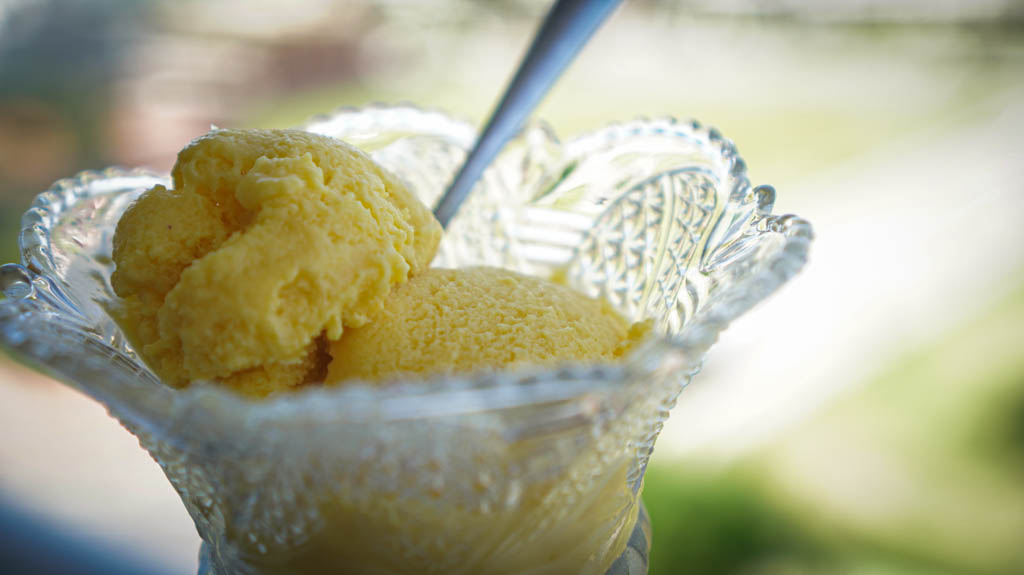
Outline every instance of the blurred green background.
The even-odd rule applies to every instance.
[[[882,574],[1024,574],[1024,225],[1024,1],[830,0],[628,1],[603,28],[538,111],[563,137],[639,116],[693,117],[716,126],[739,146],[755,183],[771,183],[780,191],[775,211],[797,213],[813,222],[818,236],[807,271],[727,331],[672,414],[649,468],[644,495],[654,526],[651,574],[847,573]],[[0,260],[17,261],[17,222],[33,197],[58,178],[113,164],[169,169],[178,148],[213,125],[282,128],[341,105],[409,101],[479,122],[485,118],[548,4],[529,0],[426,2],[256,1],[0,0]],[[0,496],[107,545],[149,558],[173,572],[195,572],[198,536],[159,469],[97,404],[54,382],[0,359]]]

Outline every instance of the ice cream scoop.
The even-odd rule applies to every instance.
[[[330,343],[331,362],[328,369],[328,383],[337,383],[353,378],[372,380],[392,379],[407,375],[463,373],[528,365],[543,366],[572,361],[597,363],[616,361],[646,334],[646,324],[631,325],[606,301],[588,297],[566,286],[547,280],[493,267],[472,267],[459,269],[430,269],[412,278],[388,297],[384,306],[363,326],[346,331],[341,338]]]
[[[158,186],[144,193],[119,221],[113,243],[113,289],[123,299],[115,312],[130,338],[162,380],[178,387],[195,380],[218,380],[251,395],[264,395],[317,378],[325,359],[323,338],[337,339],[347,327],[364,325],[394,287],[430,264],[442,232],[428,209],[400,181],[359,150],[336,139],[295,130],[216,130],[183,148],[172,172],[173,189]]]

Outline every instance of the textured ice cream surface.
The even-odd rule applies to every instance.
[[[461,373],[526,366],[548,366],[565,362],[612,362],[619,359],[648,332],[646,323],[632,325],[606,301],[585,296],[565,285],[499,268],[475,267],[456,269],[428,269],[395,290],[366,325],[346,331],[339,340],[331,341],[327,383],[338,383],[349,379],[384,380],[412,374],[422,375]]]
[[[181,152],[172,173],[173,189],[158,186],[144,193],[119,220],[113,243],[115,264],[112,285],[121,300],[114,314],[149,365],[170,385],[182,386],[196,380],[217,380],[245,393],[259,396],[298,385],[316,374],[326,360],[324,338],[337,339],[348,328],[362,325],[381,308],[391,290],[430,264],[441,236],[441,228],[427,208],[402,183],[363,152],[336,139],[295,130],[216,130],[194,141]]]
[[[396,179],[361,152],[337,140],[304,132],[219,130],[193,142],[182,151],[172,173],[172,186],[149,189],[124,214],[115,231],[113,287],[120,298],[112,311],[140,355],[167,384],[181,386],[207,379],[251,397],[262,397],[310,383],[340,384],[573,363],[617,362],[648,334],[648,324],[631,324],[607,302],[587,296],[555,281],[495,268],[429,269],[442,230],[427,208]],[[210,549],[217,572],[290,573],[568,573],[603,573],[624,548],[637,512],[637,497],[627,477],[634,451],[618,451],[614,462],[604,447],[583,450],[528,482],[517,479],[498,489],[492,477],[510,475],[538,443],[519,444],[488,433],[465,441],[472,427],[454,429],[449,422],[406,421],[396,427],[351,426],[340,443],[333,427],[305,429],[312,435],[326,431],[330,439],[312,460],[295,444],[299,456],[257,478],[233,475],[222,477],[223,489],[246,502],[226,515],[263,524],[253,531],[228,529]],[[379,457],[400,463],[399,482],[372,482],[387,468],[362,465]],[[475,450],[446,469],[436,454],[468,447]],[[469,497],[445,494],[461,484],[447,479],[454,471],[476,480],[461,487]],[[390,458],[397,445],[422,440],[415,456]],[[359,464],[344,466],[346,448],[358,451]],[[340,472],[324,484],[318,475],[335,464]],[[427,491],[399,489],[429,482]],[[254,531],[279,533],[257,540]],[[389,435],[400,442],[381,443]],[[596,477],[600,465],[610,470]]]

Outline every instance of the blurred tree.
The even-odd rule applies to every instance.
[[[100,0],[89,2],[42,1],[10,2],[0,10],[0,237],[5,238],[0,247],[0,260],[16,259],[13,230],[31,198],[56,179],[86,168],[104,165],[107,158],[103,129],[109,109],[110,80],[116,73],[121,37],[145,4],[123,0]]]

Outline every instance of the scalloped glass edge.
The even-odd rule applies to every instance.
[[[730,202],[754,200],[756,225],[737,235],[735,225],[744,223],[744,214],[722,213],[705,248],[707,252],[715,236],[739,235],[745,239],[768,232],[782,235],[785,243],[778,258],[751,276],[717,294],[715,301],[695,315],[679,334],[651,342],[622,365],[562,367],[557,373],[586,381],[621,381],[625,371],[643,371],[652,356],[667,354],[685,357],[690,370],[698,370],[703,356],[728,324],[780,287],[800,271],[805,264],[813,234],[810,223],[794,215],[771,215],[776,191],[770,186],[751,187],[746,175],[746,166],[733,144],[713,128],[706,128],[694,120],[681,121],[670,117],[616,124],[574,137],[561,145],[574,155],[628,132],[646,128],[660,132],[670,126],[708,140],[730,164]],[[61,286],[49,248],[48,231],[55,222],[55,215],[81,198],[76,192],[91,185],[91,194],[117,188],[123,178],[151,179],[153,183],[167,183],[167,175],[140,168],[111,167],[101,171],[86,171],[58,181],[37,197],[23,217],[19,240],[24,270],[16,272],[9,263],[4,275],[42,276],[29,280],[38,294],[41,282],[48,285],[40,291],[51,294],[46,299],[60,301],[74,310]],[[326,390],[313,389],[253,402],[203,386],[171,391],[177,396],[194,394],[204,396],[200,402],[211,408],[213,402],[245,402],[250,413],[260,419],[299,412],[329,419],[350,417],[372,405],[375,419],[393,412],[397,418],[407,417],[408,388],[385,388],[358,384]],[[364,108],[339,107],[334,113],[315,116],[300,128],[324,133],[326,127],[370,111],[392,114],[414,113],[460,126],[452,143],[468,147],[474,133],[471,125],[435,110],[426,110],[409,105],[373,104]],[[449,403],[449,398],[436,395],[447,389],[459,395],[468,387],[478,390],[515,384],[493,374],[483,374],[479,377],[465,376],[416,381],[415,385],[421,407],[431,394],[440,402]],[[751,258],[755,253],[745,249],[742,241],[731,241],[737,247],[719,246],[719,257],[703,266],[705,270],[727,268],[729,264]],[[345,404],[356,406],[350,412],[330,414],[315,408],[326,396],[345,396]],[[529,125],[518,139],[524,139],[532,132],[541,132],[558,144],[553,130],[543,122]],[[14,297],[26,297],[15,289],[2,304],[7,308]],[[524,379],[535,380],[539,372],[524,371]],[[18,338],[5,338],[10,346],[19,349]],[[425,412],[453,413],[450,406]],[[6,322],[13,316],[7,309],[0,316]],[[565,397],[564,389],[556,394]]]

